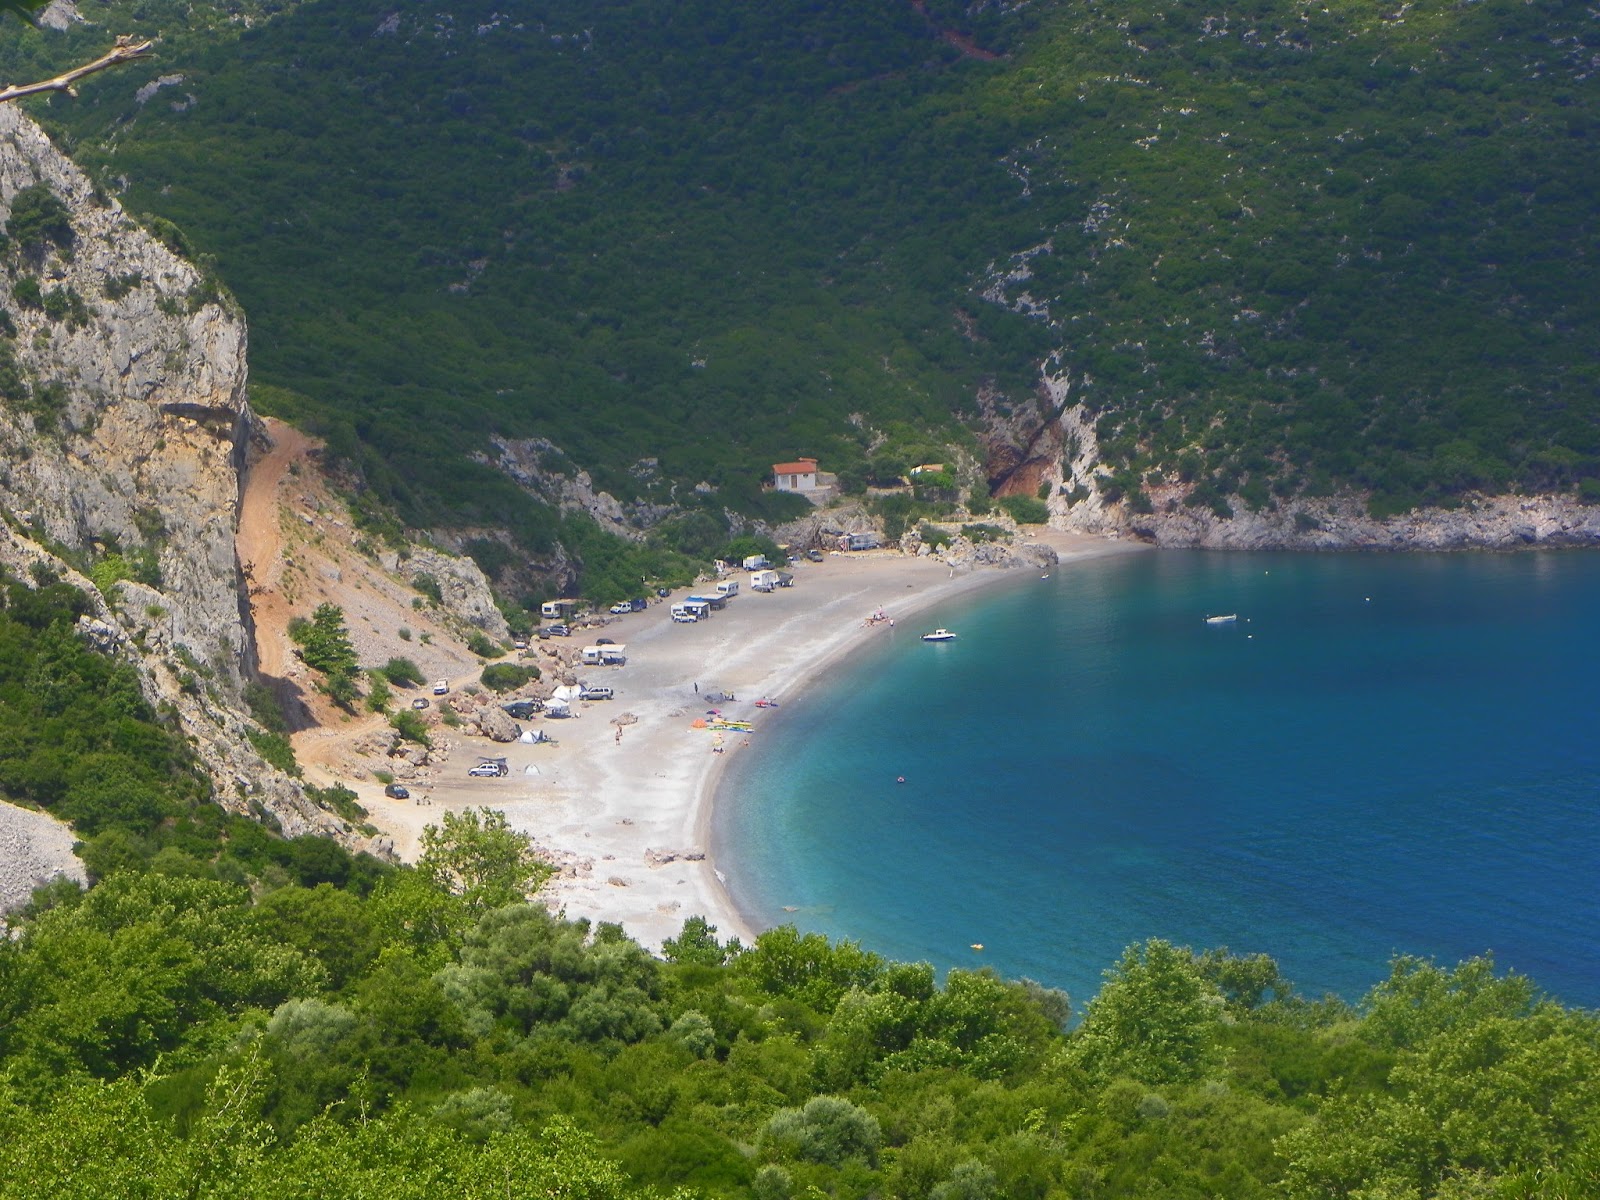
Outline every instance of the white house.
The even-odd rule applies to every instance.
[[[793,462],[773,464],[774,485],[777,490],[796,492],[807,492],[815,490],[818,486],[818,461],[813,458],[801,458]]]

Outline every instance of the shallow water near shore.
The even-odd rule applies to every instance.
[[[1152,552],[1065,564],[1051,574],[935,609],[875,639],[761,723],[758,748],[735,758],[718,791],[714,841],[735,901],[758,927],[786,922],[857,941],[888,956],[1027,976],[1087,999],[1126,944],[1149,937],[1272,955],[1303,993],[1359,999],[1400,952],[1451,962],[1486,951],[1571,1005],[1600,1006],[1600,554],[1549,553],[1394,556]],[[942,624],[960,633],[956,643],[922,644],[917,635]],[[1206,625],[1204,615],[1234,612],[1236,624]]]

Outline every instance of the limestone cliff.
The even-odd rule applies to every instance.
[[[43,567],[65,576],[96,601],[97,616],[84,627],[102,649],[137,663],[151,703],[170,705],[215,777],[217,799],[236,811],[269,812],[286,833],[351,830],[307,800],[299,784],[264,764],[249,744],[238,698],[253,668],[253,643],[233,541],[242,470],[255,422],[246,400],[245,325],[231,303],[195,269],[135,223],[53,147],[38,126],[12,106],[0,107],[0,202],[9,241],[0,259],[0,472],[0,560],[23,578]]]
[[[1240,497],[1231,498],[1231,517],[1187,503],[1191,487],[1175,479],[1145,482],[1150,511],[1136,511],[1123,499],[1110,500],[1097,482],[1107,473],[1100,465],[1093,415],[1083,404],[1067,405],[1061,381],[1049,375],[1050,361],[1043,364],[1038,394],[1025,404],[1010,403],[999,412],[979,398],[996,494],[1033,494],[1044,484],[1053,527],[1083,533],[1131,537],[1162,546],[1230,549],[1389,550],[1508,549],[1535,547],[1600,546],[1600,508],[1563,495],[1468,495],[1451,509],[1422,509],[1388,518],[1371,517],[1362,495],[1348,493],[1327,497],[1295,497],[1269,510],[1253,511]]]

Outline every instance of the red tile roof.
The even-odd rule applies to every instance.
[[[815,473],[817,469],[817,459],[801,459],[795,462],[774,464],[773,471],[775,475],[788,474],[798,474]]]

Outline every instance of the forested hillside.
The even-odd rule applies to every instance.
[[[74,820],[93,885],[51,884],[0,938],[0,1175],[7,1198],[148,1197],[638,1197],[667,1194],[764,1200],[817,1196],[919,1200],[1116,1197],[1342,1200],[1346,1197],[1586,1197],[1600,1192],[1600,1023],[1478,960],[1450,970],[1403,958],[1358,1006],[1299,996],[1266,955],[1180,949],[1156,939],[1128,949],[1087,1004],[1023,979],[886,961],[856,945],[780,927],[745,948],[692,917],[657,959],[612,926],[560,921],[522,898],[550,873],[502,817],[468,809],[423,834],[418,866],[397,868],[348,854],[327,838],[287,839],[216,806],[167,714],[146,707],[130,669],[90,649],[73,629],[83,596],[42,572],[33,587],[9,578],[0,592],[0,792]],[[356,820],[348,792],[320,797]]]
[[[675,510],[764,510],[758,483],[774,459],[811,452],[856,487],[946,443],[971,444],[979,389],[1026,396],[1048,355],[1098,421],[1106,492],[1139,506],[1147,481],[1184,479],[1195,503],[1265,507],[1299,492],[1365,488],[1381,513],[1478,489],[1600,490],[1593,155],[1595,15],[1578,3],[1224,4],[1036,0],[1032,4],[643,0],[595,5],[555,0],[506,13],[474,0],[439,10],[374,8],[345,1],[221,8],[110,0],[64,32],[6,34],[5,69],[19,79],[82,56],[116,30],[160,35],[161,61],[103,78],[39,115],[136,210],[174,220],[249,312],[257,401],[320,427],[412,525],[513,526],[531,549],[559,536],[554,518],[486,466],[461,461],[491,434],[550,438],[549,470],[589,469],[601,487]]]

